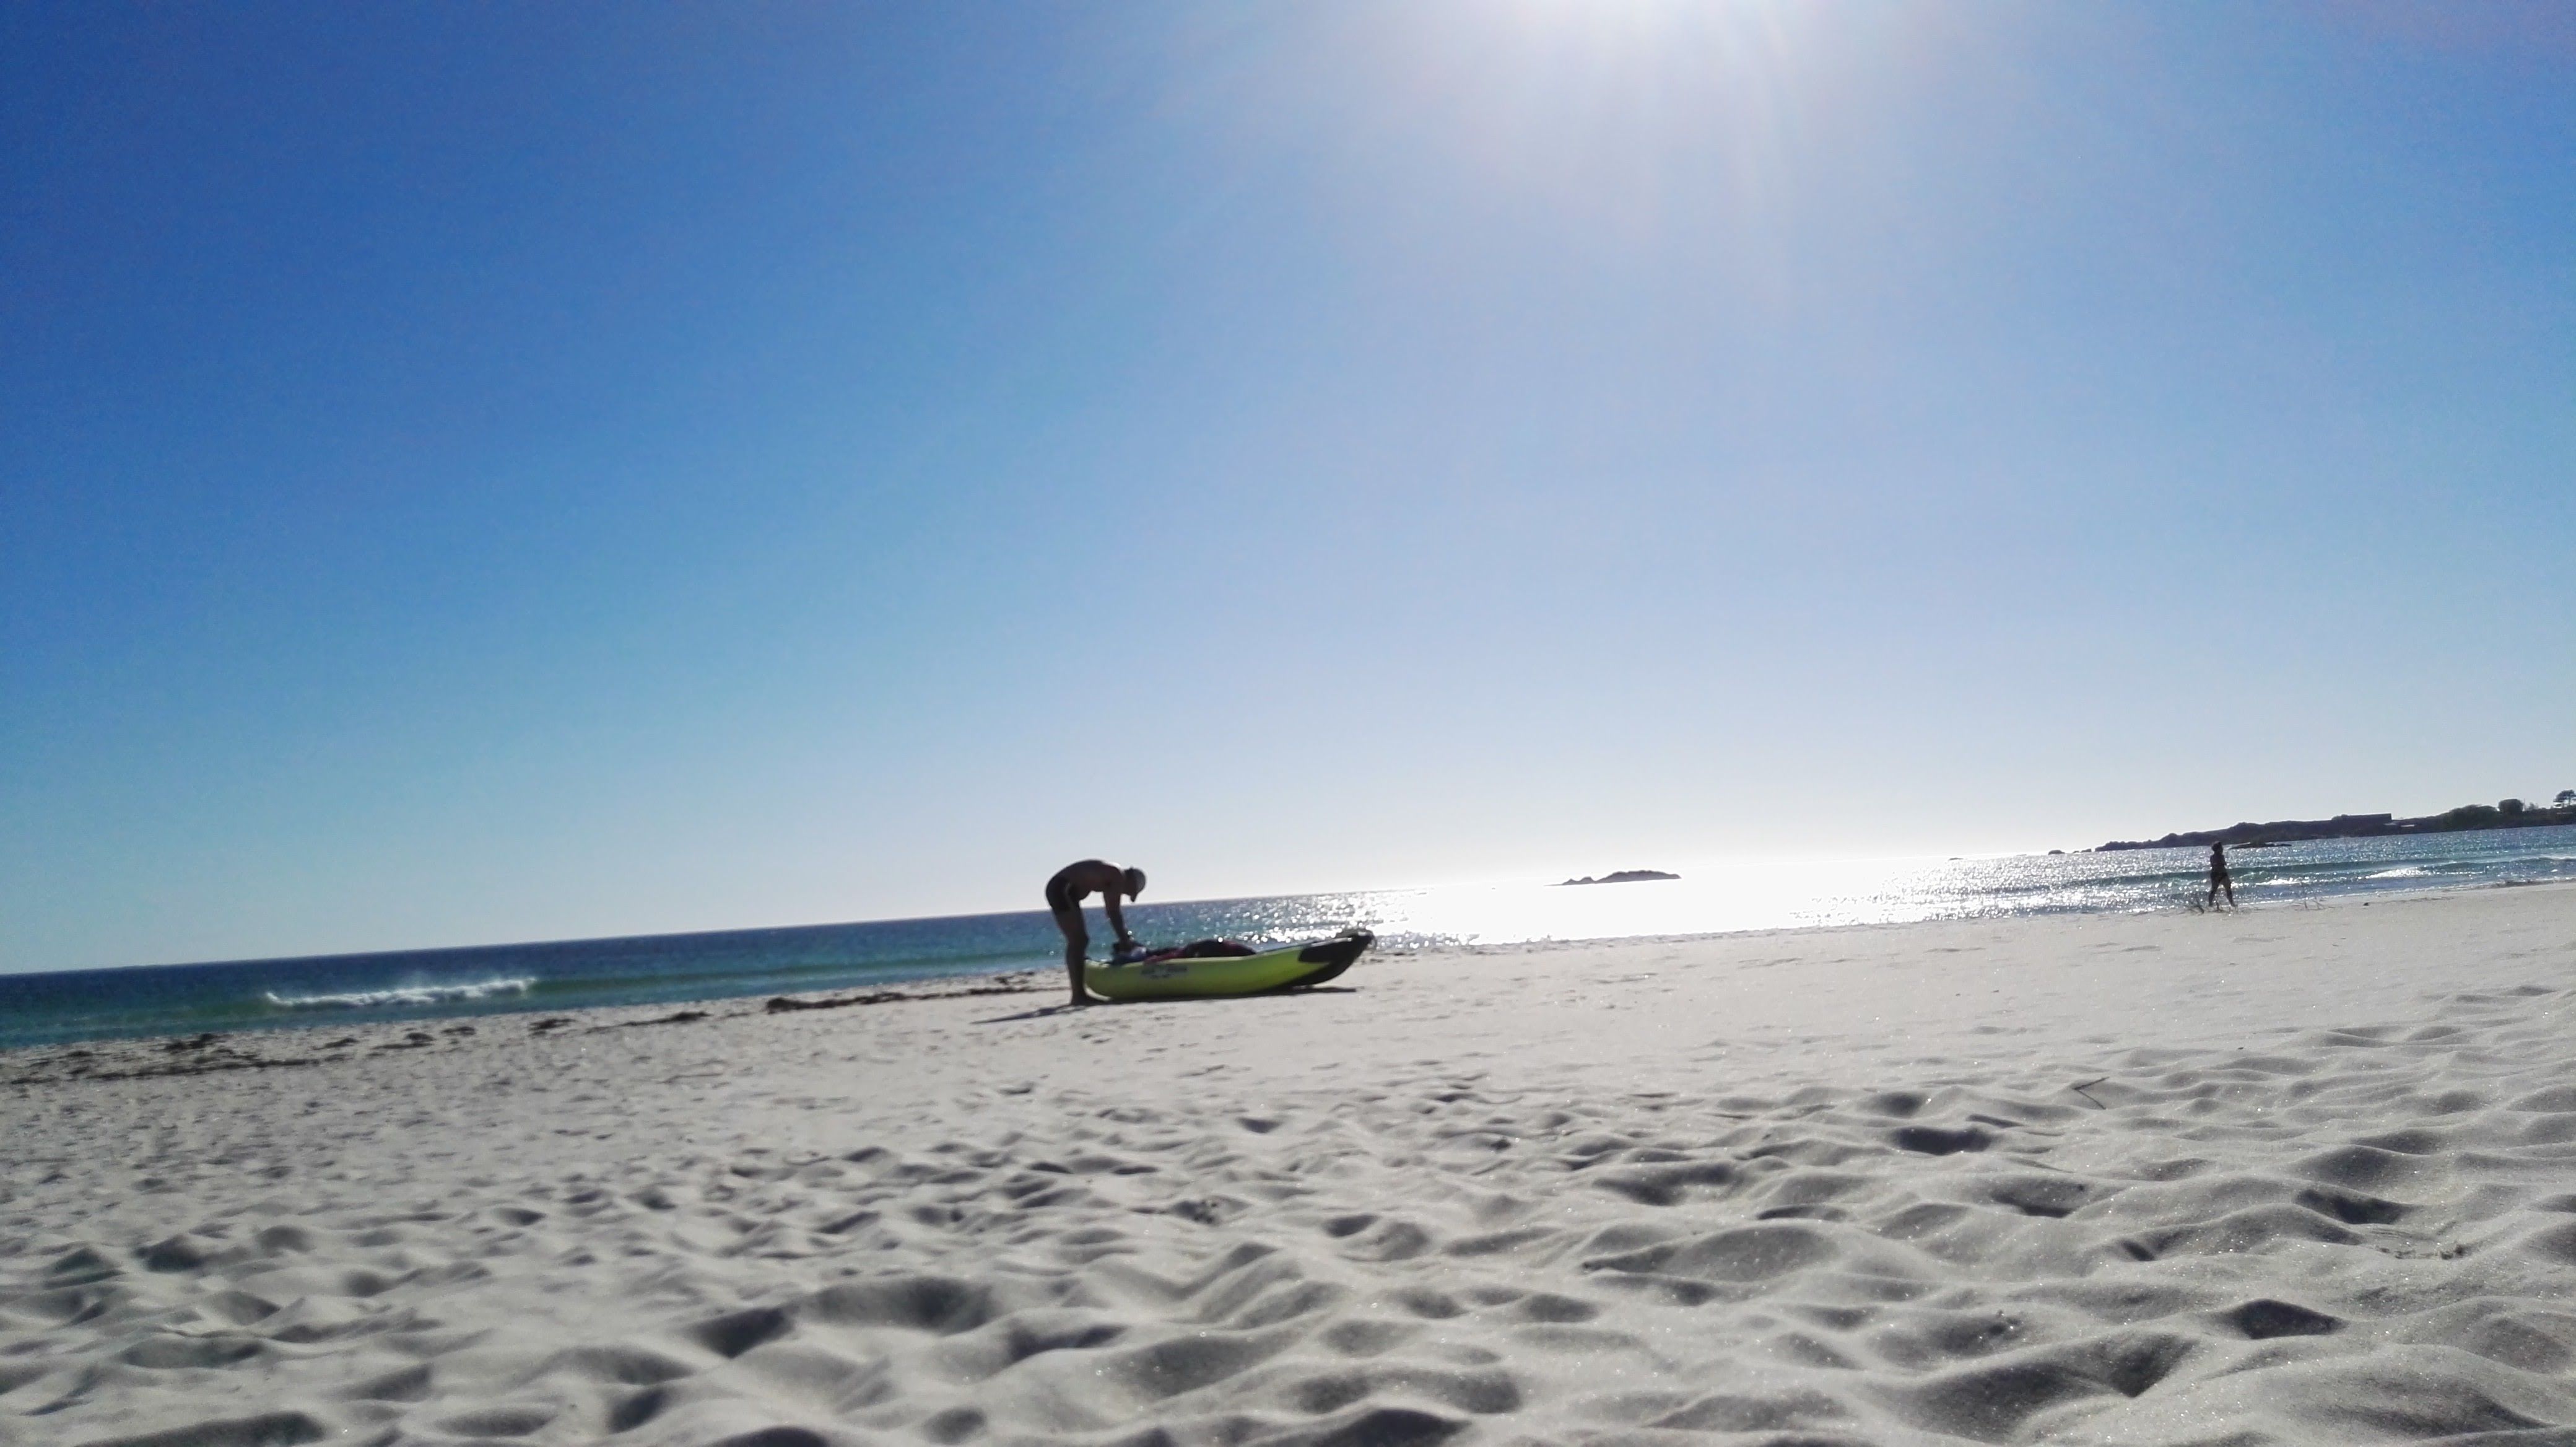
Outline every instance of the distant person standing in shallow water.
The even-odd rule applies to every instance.
[[[1104,909],[1121,951],[1137,946],[1123,921],[1121,901],[1139,896],[1147,881],[1142,869],[1121,867],[1099,859],[1086,859],[1060,869],[1046,884],[1045,897],[1051,914],[1066,940],[1065,958],[1073,1005],[1088,1005],[1083,970],[1089,940],[1080,903],[1093,892],[1102,895]]]
[[[2221,892],[2225,892],[2228,906],[2234,909],[2236,905],[2223,843],[2213,843],[2210,856],[2208,892],[2205,906],[2214,905]]]

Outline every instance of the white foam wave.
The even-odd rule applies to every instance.
[[[2382,871],[2368,875],[2368,879],[2378,880],[2385,879],[2406,879],[2431,877],[2432,871],[2421,867],[2407,866]]]
[[[343,993],[296,996],[266,992],[266,999],[272,1007],[291,1010],[356,1009],[430,1005],[474,1001],[504,994],[523,994],[537,982],[533,976],[467,983],[409,986]]]

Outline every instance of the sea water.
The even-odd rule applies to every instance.
[[[387,1021],[866,988],[925,979],[1060,968],[1061,940],[1044,911],[321,957],[0,976],[0,1047],[94,1038]],[[1151,944],[1221,936],[1266,946],[1317,938],[1354,924],[1376,931],[1384,948],[1704,934],[1762,929],[2196,907],[2204,890],[2206,850],[2166,849],[2060,855],[1827,862],[1605,861],[1605,868],[1654,863],[1681,873],[1679,880],[1573,886],[1520,882],[1134,905],[1125,912],[1135,933]],[[2229,851],[2237,896],[2245,905],[2576,879],[2576,826],[2294,843]]]

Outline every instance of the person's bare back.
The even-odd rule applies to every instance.
[[[1083,970],[1089,940],[1081,908],[1083,899],[1098,893],[1120,949],[1134,948],[1135,942],[1124,923],[1121,902],[1139,896],[1147,881],[1143,871],[1094,858],[1071,863],[1052,876],[1044,889],[1047,905],[1066,942],[1065,956],[1073,1005],[1091,1003],[1085,991]]]

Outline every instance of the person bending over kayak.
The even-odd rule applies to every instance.
[[[1100,894],[1120,951],[1134,951],[1138,946],[1123,920],[1120,900],[1137,898],[1147,882],[1142,869],[1121,867],[1099,859],[1086,859],[1060,869],[1045,885],[1046,904],[1066,941],[1065,957],[1071,992],[1071,1004],[1080,1005],[1091,1003],[1084,986],[1084,963],[1089,941],[1080,902],[1093,893]]]

